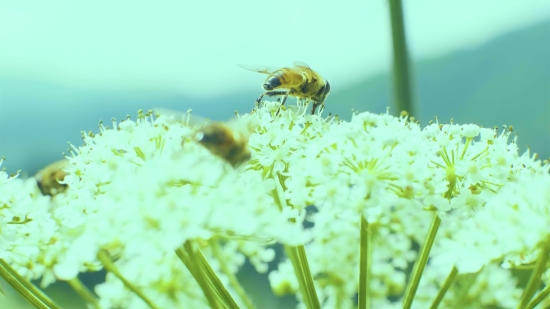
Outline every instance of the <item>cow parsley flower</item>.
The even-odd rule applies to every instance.
[[[371,307],[397,308],[407,283],[407,274],[428,234],[433,244],[425,272],[421,282],[413,307],[429,307],[449,272],[473,279],[466,294],[450,288],[441,305],[455,304],[464,294],[477,306],[512,307],[521,295],[507,269],[533,262],[549,240],[550,170],[528,152],[520,156],[515,140],[510,141],[510,131],[487,129],[471,124],[431,124],[423,128],[406,117],[394,117],[388,114],[354,113],[351,121],[309,114],[305,105],[282,107],[272,102],[236,119],[242,130],[249,130],[247,150],[237,161],[227,157],[244,148],[223,149],[213,138],[207,146],[204,131],[188,117],[138,112],[138,118],[112,122],[112,129],[101,124],[98,134],[83,134],[83,146],[72,146],[62,183],[69,188],[52,199],[40,195],[33,180],[23,180],[0,173],[0,255],[29,280],[42,277],[42,287],[58,280],[71,280],[81,272],[109,269],[106,281],[95,288],[104,308],[145,308],[149,298],[158,308],[207,307],[211,300],[196,281],[196,270],[180,262],[182,245],[192,243],[224,286],[233,294],[242,294],[233,277],[247,258],[259,273],[269,272],[268,264],[277,258],[271,243],[283,244],[289,256],[267,275],[276,294],[296,294],[300,307],[304,307],[316,293],[323,308],[352,308],[360,286],[367,287]],[[144,294],[133,293],[121,277],[131,283]],[[241,132],[232,135],[235,143],[246,135]],[[113,264],[105,263],[104,252],[113,260]],[[248,302],[244,297],[236,301],[240,306]],[[367,259],[368,268],[359,264]]]
[[[51,203],[50,198],[42,195],[39,191],[34,179],[23,179],[16,177],[19,175],[8,176],[4,171],[0,171],[0,258],[10,263],[19,274],[28,279],[37,279],[45,275],[46,269],[44,263],[49,260],[41,254],[47,248],[55,245],[55,241],[60,237],[57,224],[50,214]],[[0,160],[1,165],[3,160]]]
[[[156,280],[163,272],[158,262],[189,240],[207,240],[216,237],[237,237],[255,242],[271,243],[275,241],[291,245],[301,244],[308,239],[301,226],[288,221],[288,217],[273,204],[273,179],[262,179],[261,174],[248,172],[244,168],[235,169],[200,145],[195,138],[196,128],[167,114],[156,118],[149,114],[139,113],[136,121],[128,119],[118,123],[114,120],[112,130],[100,124],[100,134],[83,134],[84,145],[73,148],[63,182],[69,189],[52,200],[39,194],[33,180],[26,182],[10,178],[2,182],[0,201],[5,204],[2,217],[3,257],[15,265],[21,265],[17,269],[29,278],[44,276],[43,286],[47,285],[56,279],[69,280],[76,277],[79,272],[92,271],[102,268],[96,254],[105,249],[118,259],[115,263],[124,275],[140,286],[163,285]],[[266,266],[274,257],[271,249],[244,243],[230,251],[237,255],[239,250],[250,257],[259,270],[266,271]],[[179,306],[177,302],[168,307]]]
[[[550,175],[546,173],[533,177],[528,181],[517,183],[509,183],[487,201],[483,207],[478,208],[472,217],[452,226],[452,231],[445,234],[434,251],[435,259],[453,260],[461,272],[474,272],[492,261],[499,261],[506,260],[507,265],[517,265],[531,263],[536,255],[532,252],[537,252],[550,238],[550,215],[548,209],[550,202]],[[471,232],[475,230],[475,237]]]

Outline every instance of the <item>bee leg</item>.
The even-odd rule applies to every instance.
[[[273,118],[272,123],[277,116],[278,116],[281,110],[281,107],[284,106],[285,103],[288,96],[288,92],[285,92],[284,96],[283,94],[282,101],[280,97],[279,99],[277,100],[281,102],[281,103],[279,108],[276,114],[275,115],[274,119]]]
[[[284,105],[288,96],[288,94],[286,94],[282,97],[281,106],[283,106]]]
[[[259,99],[261,99],[264,95],[271,96],[288,96],[289,92],[290,91],[284,91],[278,90],[280,91],[268,91],[261,95]],[[286,98],[283,98],[283,103],[285,99],[286,101]]]
[[[316,110],[318,106],[322,105],[322,103],[320,103],[313,101],[312,107],[311,114],[314,115]]]
[[[260,107],[261,100],[264,96],[267,93],[264,93],[262,94],[257,98],[256,103],[256,108],[259,109]]]
[[[257,99],[258,104],[262,97],[266,95],[269,96],[282,96],[282,99],[281,106],[283,106],[288,96],[289,92],[290,91],[284,90],[286,91],[277,90],[275,91],[268,91],[264,93]],[[280,110],[280,108],[275,116],[275,117],[279,114]]]
[[[284,95],[280,106],[274,118],[276,118],[279,114],[281,110],[281,108],[284,104],[288,96],[289,95]],[[272,122],[274,121],[273,119]]]

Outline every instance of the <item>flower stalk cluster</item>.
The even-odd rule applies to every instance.
[[[520,155],[510,130],[487,129],[474,125],[432,123],[424,128],[409,119],[386,114],[355,113],[349,122],[330,116],[309,115],[305,105],[280,109],[276,102],[270,102],[224,126],[225,138],[217,150],[215,139],[208,140],[208,149],[197,138],[202,127],[187,116],[139,112],[136,120],[113,121],[111,129],[101,124],[98,134],[83,134],[83,146],[72,146],[62,182],[68,189],[51,197],[42,195],[34,181],[0,174],[0,255],[3,278],[17,275],[20,291],[30,302],[47,301],[27,280],[41,279],[41,288],[59,280],[68,281],[92,308],[254,308],[262,306],[249,297],[235,276],[247,258],[259,273],[267,273],[275,295],[295,294],[300,308],[441,308],[459,305],[464,308],[497,307],[533,308],[547,303],[549,277],[548,248],[550,236],[550,167],[527,153]],[[106,269],[106,280],[89,291],[78,280],[79,273]],[[520,287],[511,270],[523,267],[534,267],[528,286]],[[267,266],[276,257],[275,243],[283,245],[285,256],[274,270]],[[251,158],[240,165],[226,157]],[[236,156],[237,151],[250,151],[250,155]],[[245,128],[249,134],[234,133]]]

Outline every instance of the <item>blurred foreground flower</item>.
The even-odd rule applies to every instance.
[[[272,243],[283,244],[287,258],[268,274],[275,294],[296,294],[300,307],[315,308],[398,308],[405,307],[426,308],[430,306],[495,307],[511,308],[519,303],[527,305],[546,277],[550,229],[550,168],[527,154],[519,156],[515,141],[509,141],[510,132],[484,129],[474,125],[432,124],[424,128],[404,117],[356,112],[350,122],[307,114],[305,105],[285,109],[275,118],[277,104],[268,102],[265,107],[239,117],[236,123],[254,130],[248,140],[249,161],[240,165],[223,157],[232,154],[216,148],[217,135],[205,145],[204,135],[186,116],[139,114],[136,121],[113,122],[112,130],[101,125],[99,134],[83,134],[84,146],[73,148],[63,183],[69,188],[50,199],[41,195],[33,182],[0,175],[1,232],[0,257],[27,279],[42,278],[43,288],[56,280],[68,280],[76,287],[77,273],[107,269],[106,282],[95,287],[98,298],[84,289],[76,289],[95,308],[256,307],[234,277],[247,257],[259,272],[269,272],[267,264],[276,258]],[[510,268],[537,264],[525,292],[514,281]]]

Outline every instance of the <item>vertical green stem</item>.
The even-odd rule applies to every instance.
[[[550,284],[548,285],[546,285],[544,289],[533,298],[528,304],[526,308],[527,309],[532,309],[536,306],[544,299],[550,295]]]
[[[407,309],[411,308],[416,292],[418,288],[421,277],[425,267],[432,247],[436,237],[439,226],[441,222],[440,218],[434,212],[434,218],[431,226],[425,243],[420,254],[419,258],[416,262],[413,269],[408,287],[405,294],[404,299],[403,308]]]
[[[198,262],[198,265],[203,273],[205,274],[211,285],[216,293],[223,302],[223,304],[226,308],[235,309],[240,309],[236,303],[214,271],[200,250],[201,249],[196,249],[195,256]]]
[[[390,15],[393,46],[393,66],[394,88],[395,104],[397,109],[396,112],[398,114],[403,111],[407,111],[410,115],[414,115],[415,112],[413,108],[412,91],[410,76],[408,53],[406,39],[402,6],[401,0],[389,0]]]
[[[11,266],[10,264],[3,259],[0,259],[0,276],[6,280],[21,296],[36,308],[43,309],[60,309],[61,307],[55,303],[45,294],[39,289],[30,282],[17,273]]]
[[[307,309],[316,309],[320,308],[320,305],[313,281],[304,247],[303,245],[295,246],[290,246],[284,245],[285,252],[292,264],[299,283],[299,287],[305,304]],[[275,202],[280,210],[287,206],[282,186],[280,177],[271,171],[271,175],[275,182],[275,188],[272,193]],[[294,224],[296,220],[292,218],[288,220]]]
[[[304,246],[299,244],[296,248],[300,262],[302,270],[311,300],[311,304],[313,308],[320,308],[320,304],[318,300],[318,296],[317,296],[313,280]]]
[[[252,302],[248,297],[246,293],[231,270],[229,268],[226,262],[226,259],[220,247],[220,245],[217,239],[211,239],[209,242],[213,251],[214,255],[218,260],[220,264],[222,272],[228,277],[231,285],[235,290],[247,308],[251,309],[254,308],[254,304]]]
[[[199,285],[209,303],[211,308],[224,308],[237,309],[239,308],[229,293],[225,288],[212,268],[200,250],[200,249],[194,247],[193,243],[191,241],[187,241],[184,245],[176,250],[177,255],[186,266]]]
[[[548,261],[550,252],[550,244],[547,240],[547,242],[542,244],[540,250],[535,267],[535,268],[531,274],[529,281],[522,295],[520,302],[517,307],[518,309],[522,309],[527,307],[527,305],[533,296],[540,286],[540,280],[542,275],[546,269],[546,265]]]
[[[149,307],[154,309],[158,309],[158,307],[138,288],[132,283],[125,278],[111,260],[108,254],[105,250],[100,250],[97,256],[99,261],[102,263],[106,271],[110,272],[123,282],[124,286],[133,292],[145,302]]]
[[[92,305],[93,307],[94,308],[99,309],[101,308],[97,300],[97,299],[89,289],[80,281],[78,277],[76,277],[72,279],[67,281],[74,291],[82,297],[87,303]]]
[[[284,245],[285,251],[292,264],[299,283],[299,287],[305,304],[307,309],[319,309],[320,305],[313,282],[311,274],[309,271],[309,267],[307,267],[307,258],[305,261],[301,259],[302,253],[299,252],[305,249],[302,246],[293,247]],[[305,250],[302,255],[305,257]],[[302,247],[301,250],[298,247]]]
[[[468,294],[471,288],[475,282],[479,274],[482,270],[482,269],[475,273],[462,274],[457,280],[460,288],[456,292],[454,296],[454,308],[458,309],[467,307],[467,306],[471,300],[468,298]]]
[[[197,261],[194,250],[190,241],[188,241],[184,244],[183,249],[177,249],[176,253],[184,263],[187,267],[199,285],[203,292],[209,304],[211,309],[216,309],[220,308],[218,303],[218,299],[215,294],[210,285],[204,273],[196,263]]]
[[[439,305],[443,299],[446,293],[449,289],[452,284],[455,280],[458,274],[458,270],[454,265],[448,276],[444,282],[435,298],[430,307],[430,309],[434,309],[438,308]]]
[[[369,299],[370,273],[372,261],[371,260],[371,255],[370,253],[372,248],[371,241],[372,238],[368,223],[364,217],[361,218],[360,235],[360,273],[359,280],[358,303],[358,309],[365,309],[369,308]]]

